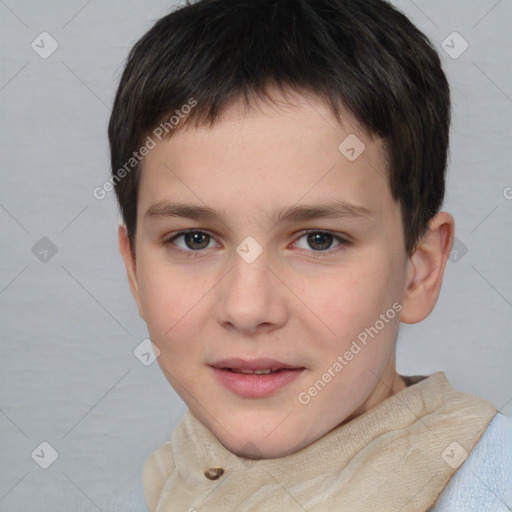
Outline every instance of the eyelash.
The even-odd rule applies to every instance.
[[[329,231],[325,231],[314,229],[305,230],[296,240],[300,240],[303,237],[313,233],[330,235],[339,242],[339,245],[333,249],[321,250],[311,250],[311,257],[316,258],[321,258],[326,257],[345,249],[351,243],[348,239],[335,234]],[[187,251],[177,248],[173,242],[178,238],[184,235],[194,233],[200,233],[208,236],[213,239],[213,236],[208,233],[207,232],[195,229],[191,229],[189,230],[181,231],[169,238],[163,241],[163,245],[167,247],[171,251],[183,255],[183,254],[188,258],[194,258],[201,257],[201,253],[206,249],[192,250]]]

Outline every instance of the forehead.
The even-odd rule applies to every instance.
[[[389,189],[382,141],[365,133],[350,113],[343,114],[341,125],[325,104],[310,97],[294,94],[285,98],[277,96],[276,102],[259,101],[249,109],[241,102],[236,102],[226,109],[213,126],[194,127],[191,123],[180,129],[169,138],[158,143],[145,158],[139,190],[139,216],[154,204],[171,200],[204,205],[214,209],[255,212],[263,209],[269,212],[290,204],[340,201],[381,213],[394,206]]]

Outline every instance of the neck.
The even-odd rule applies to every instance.
[[[364,403],[360,406],[348,417],[339,425],[345,424],[373,408],[388,398],[406,389],[407,385],[403,378],[397,373],[394,365],[380,377],[373,391]]]

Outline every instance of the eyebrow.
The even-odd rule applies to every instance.
[[[275,224],[286,222],[297,222],[315,219],[364,219],[368,220],[373,218],[371,211],[364,207],[347,203],[343,201],[337,201],[324,204],[309,204],[298,206],[282,207],[273,211],[272,220]],[[180,217],[198,220],[219,220],[221,216],[212,209],[204,206],[186,204],[177,202],[164,201],[150,206],[145,213],[145,218],[170,217]]]

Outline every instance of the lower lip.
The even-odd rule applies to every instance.
[[[304,369],[295,369],[285,370],[272,374],[252,374],[236,373],[229,370],[217,368],[213,368],[217,378],[224,387],[237,394],[243,397],[250,398],[257,398],[269,396],[298,378],[302,373]]]

